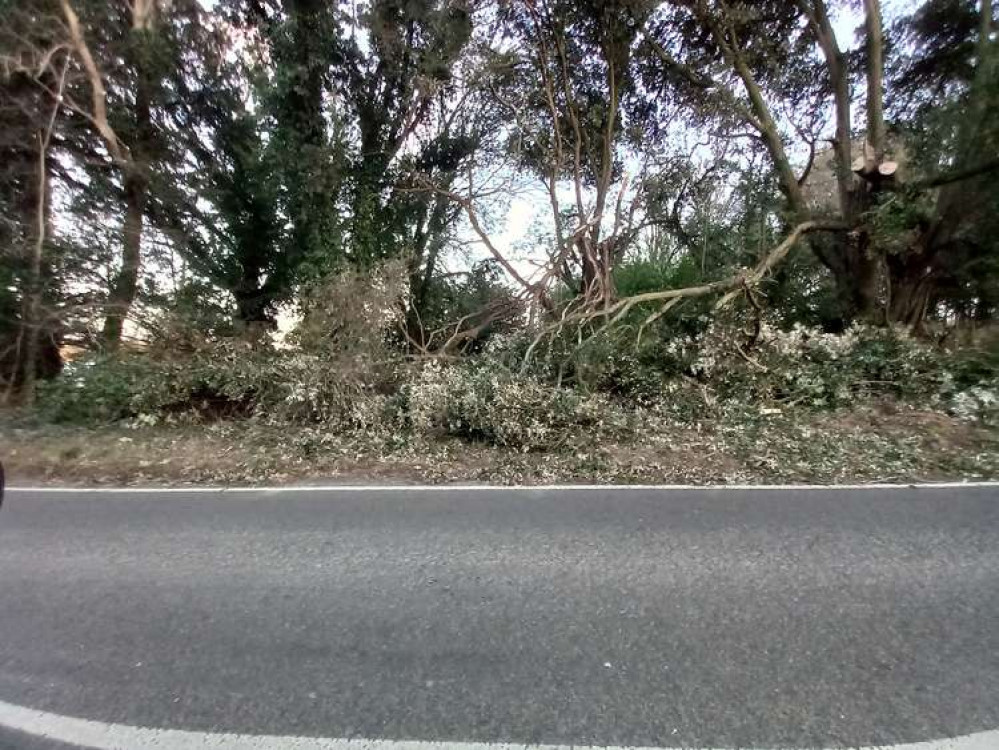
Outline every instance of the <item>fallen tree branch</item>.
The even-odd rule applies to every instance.
[[[653,302],[665,303],[662,310],[648,318],[641,328],[653,321],[682,299],[702,297],[721,292],[726,292],[714,307],[716,311],[722,309],[738,296],[761,281],[771,270],[785,259],[791,250],[804,235],[818,231],[846,231],[849,227],[841,222],[811,220],[798,225],[752,269],[745,269],[724,279],[700,285],[640,294],[620,299],[610,305],[595,309],[589,308],[563,317],[540,332],[528,348],[522,368],[526,368],[536,348],[547,336],[556,332],[570,322],[581,324],[600,318],[608,319],[600,330],[612,327],[628,314],[635,306]]]
[[[828,221],[806,221],[796,226],[791,232],[780,244],[770,251],[756,267],[747,273],[738,274],[728,279],[732,289],[720,299],[716,306],[716,310],[723,308],[743,291],[742,284],[755,285],[777,265],[782,262],[804,234],[819,231],[846,231],[849,227],[842,222]]]

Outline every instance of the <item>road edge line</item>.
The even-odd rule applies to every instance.
[[[999,488],[999,481],[969,481],[964,482],[816,484],[713,484],[707,485],[685,484],[555,484],[545,485],[445,484],[331,485],[239,486],[171,486],[111,487],[89,486],[79,487],[32,485],[7,487],[7,493],[114,493],[118,494],[213,493],[217,494],[348,492],[483,492],[610,491],[808,491],[905,490]]]

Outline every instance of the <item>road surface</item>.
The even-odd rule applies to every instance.
[[[911,743],[970,735],[962,745],[931,743],[924,748],[999,749],[999,486],[937,489],[697,490],[631,489],[355,489],[234,492],[9,492],[0,516],[0,748],[67,748],[43,735],[135,750],[149,739],[160,750],[188,747],[314,747],[292,737],[636,747],[755,748],[828,748]],[[430,746],[388,742],[371,748],[411,750]],[[255,743],[255,735],[283,736]]]

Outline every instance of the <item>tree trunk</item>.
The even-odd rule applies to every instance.
[[[830,267],[836,288],[839,301],[843,328],[855,321],[875,322],[878,310],[878,291],[880,279],[879,265],[876,259],[869,257],[863,236],[853,237],[847,236],[837,241],[838,246],[835,251],[840,255],[840,262]]]
[[[256,324],[269,325],[273,322],[268,312],[270,301],[264,291],[258,287],[250,289],[237,289],[234,293],[236,301],[236,317],[240,324],[251,325]]]
[[[885,156],[886,134],[883,110],[884,88],[884,60],[883,56],[884,44],[880,3],[879,0],[864,0],[868,59],[867,64],[867,106],[868,124],[867,141],[873,147],[875,164],[880,165]]]
[[[889,323],[907,327],[916,333],[922,331],[932,297],[934,286],[931,275],[927,274],[915,277],[904,275],[893,281],[892,292],[887,314]]]
[[[939,279],[938,256],[953,238],[958,235],[967,215],[974,210],[974,196],[968,194],[967,186],[954,181],[941,187],[936,199],[935,216],[930,226],[905,253],[886,256],[889,295],[887,317],[889,322],[909,327],[915,332],[920,332],[935,300]],[[981,136],[989,105],[989,84],[993,79],[999,42],[992,38],[992,9],[990,0],[981,0],[976,68],[966,115],[961,122],[957,139],[958,151],[955,164],[958,169],[967,169],[981,160]],[[878,4],[875,0],[865,0],[868,10],[869,46],[880,38],[873,38],[879,28]],[[869,75],[878,73],[872,62]],[[872,31],[872,17],[878,24]],[[869,83],[871,87],[880,83],[879,77],[873,84]],[[878,144],[871,140],[877,151]]]
[[[725,30],[714,20],[702,14],[701,19],[707,23],[712,34],[728,61],[742,81],[751,105],[751,110],[757,121],[752,125],[757,128],[771,158],[778,180],[779,188],[786,198],[790,211],[798,219],[804,216],[807,211],[804,196],[788,157],[777,125],[755,77],[743,58],[737,43],[727,41]]]
[[[25,226],[32,228],[26,234],[27,245],[32,249],[25,275],[21,319],[19,372],[20,382],[19,394],[21,402],[27,405],[33,404],[35,395],[35,383],[38,370],[39,349],[43,287],[42,273],[45,243],[50,223],[51,190],[48,175],[49,166],[45,146],[46,136],[40,130],[37,134],[37,179],[28,181],[24,199]]]
[[[886,317],[889,323],[908,327],[918,334],[921,330],[936,294],[939,277],[936,261],[941,251],[941,243],[946,243],[955,226],[947,221],[937,221],[925,230],[910,247],[901,253],[886,255],[887,286],[888,294]]]
[[[123,228],[123,249],[121,266],[111,286],[108,297],[107,310],[103,331],[103,342],[107,351],[114,352],[120,347],[124,322],[128,315],[136,296],[141,259],[141,245],[145,207],[148,191],[148,182],[145,176],[137,172],[130,171],[125,178],[125,191],[126,213]]]
[[[875,322],[878,312],[878,290],[880,278],[878,260],[867,257],[866,253],[854,254],[851,264],[853,269],[851,284],[852,288],[851,309],[853,319],[868,322]]]
[[[241,335],[248,341],[255,343],[266,339],[277,326],[272,313],[275,299],[269,283],[260,284],[261,270],[249,265],[243,267],[240,280],[233,292],[236,303],[236,323]]]
[[[835,114],[835,129],[836,135],[833,145],[836,158],[836,176],[841,216],[846,221],[852,221],[855,215],[855,203],[853,199],[853,176],[851,170],[851,103],[849,73],[846,57],[841,50],[824,0],[817,0],[811,5],[800,0],[799,4],[805,11],[824,56],[833,93]]]
[[[125,217],[124,221],[121,266],[110,288],[107,303],[107,311],[102,336],[105,349],[112,353],[120,347],[124,323],[136,297],[141,260],[141,248],[144,220],[149,184],[148,167],[155,137],[151,113],[152,83],[145,53],[146,31],[132,31],[132,58],[137,72],[134,110],[135,140],[130,149],[131,158],[124,168]]]
[[[280,86],[276,112],[278,142],[282,142],[283,155],[281,170],[287,193],[286,209],[291,225],[290,265],[294,267],[305,258],[336,262],[330,247],[336,219],[333,209],[339,189],[338,178],[331,165],[323,106],[327,68],[318,61],[326,60],[328,47],[332,42],[321,33],[327,25],[326,4],[323,0],[284,0],[283,7],[290,23],[291,45],[278,47],[275,60],[277,76],[285,82]]]
[[[599,299],[605,302],[610,301],[605,298],[609,291],[604,286],[604,276],[598,258],[599,249],[593,249],[589,237],[584,236],[579,239],[577,246],[580,254],[581,270],[581,281],[580,294],[585,298],[595,300]]]
[[[446,195],[439,194],[433,198],[433,206],[425,228],[418,226],[414,236],[414,253],[413,264],[410,270],[410,305],[407,311],[406,324],[411,343],[421,348],[428,344],[422,318],[440,252],[444,248],[448,223],[448,210],[451,203]],[[454,175],[447,179],[445,184],[450,187]],[[420,271],[421,260],[424,266]]]

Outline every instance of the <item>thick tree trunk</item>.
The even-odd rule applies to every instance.
[[[945,222],[938,222],[926,230],[911,246],[901,253],[885,255],[885,265],[887,274],[886,287],[887,291],[886,318],[888,323],[907,327],[917,333],[923,329],[926,317],[936,296],[939,280],[939,270],[936,265],[940,242],[944,241],[950,228]]]
[[[275,61],[278,77],[286,80],[282,86],[276,114],[279,133],[287,150],[282,170],[287,190],[287,212],[291,225],[291,245],[292,265],[309,256],[326,259],[330,256],[329,237],[333,230],[331,208],[334,204],[339,186],[331,167],[323,108],[327,67],[316,62],[328,57],[326,49],[331,42],[320,33],[326,27],[325,14],[326,4],[321,0],[284,0],[284,8],[291,25],[292,44],[287,48],[282,48]]]
[[[880,286],[881,276],[878,262],[869,256],[863,236],[842,235],[833,239],[833,246],[823,253],[816,247],[816,251],[832,274],[839,302],[840,325],[844,328],[854,321],[875,322],[878,311],[878,290]]]
[[[39,130],[37,134],[37,178],[27,183],[28,189],[24,197],[26,226],[32,227],[26,238],[30,252],[29,261],[25,276],[23,304],[21,317],[20,398],[23,403],[29,405],[34,402],[42,322],[43,279],[42,274],[45,243],[50,223],[51,190],[48,175],[49,168],[45,145],[46,135]]]
[[[248,325],[257,324],[268,325],[273,322],[268,312],[269,300],[263,290],[258,287],[254,289],[236,290],[235,294],[236,302],[236,318],[242,324]]]
[[[923,329],[925,321],[933,295],[934,284],[931,274],[920,277],[901,276],[893,282],[891,298],[889,302],[887,314],[889,323],[906,327],[917,333]]]
[[[878,261],[864,255],[855,258],[852,265],[853,269],[851,284],[852,288],[851,309],[853,319],[868,322],[876,322],[878,314],[878,291],[880,278]]]
[[[132,31],[133,59],[137,74],[133,115],[136,135],[130,150],[130,159],[124,166],[124,181],[125,216],[123,228],[121,266],[110,287],[102,338],[106,350],[114,353],[120,346],[125,321],[136,298],[141,261],[141,248],[146,205],[149,187],[149,159],[154,147],[155,136],[151,116],[152,83],[145,54],[145,31]]]
[[[388,165],[379,151],[369,151],[369,155],[355,172],[355,181],[354,194],[351,209],[351,261],[357,264],[370,264],[391,254],[394,249],[389,246],[392,236],[390,218],[387,214],[381,197]],[[369,148],[378,149],[378,145]]]
[[[261,273],[259,269],[248,267],[243,269],[242,277],[234,292],[236,304],[236,322],[241,335],[250,342],[256,342],[265,338],[276,327],[272,312],[274,298],[267,284],[261,286],[260,279]]]
[[[935,216],[930,226],[916,242],[902,254],[886,256],[889,296],[886,317],[890,323],[907,326],[915,332],[920,332],[936,298],[940,270],[937,265],[940,253],[959,232],[966,216],[974,211],[975,199],[959,181],[942,185],[937,195]],[[993,78],[999,44],[992,36],[992,2],[983,0],[979,4],[980,12],[976,69],[966,116],[962,120],[958,136],[957,169],[968,169],[982,160],[980,137],[989,107],[988,85]],[[872,61],[869,65],[869,89],[882,84],[880,73],[874,61],[877,56],[871,47],[875,42],[880,43],[880,19],[877,0],[865,0],[868,10],[868,30]],[[877,125],[872,122],[870,128],[875,131]],[[881,110],[874,112],[880,118]],[[877,141],[871,143],[878,149]]]
[[[103,344],[108,351],[116,351],[120,346],[124,324],[136,296],[141,262],[141,247],[144,219],[144,214],[148,191],[148,183],[145,176],[136,172],[130,172],[125,179],[125,193],[126,211],[123,229],[123,245],[121,266],[110,288],[107,303],[107,311],[103,331]]]

